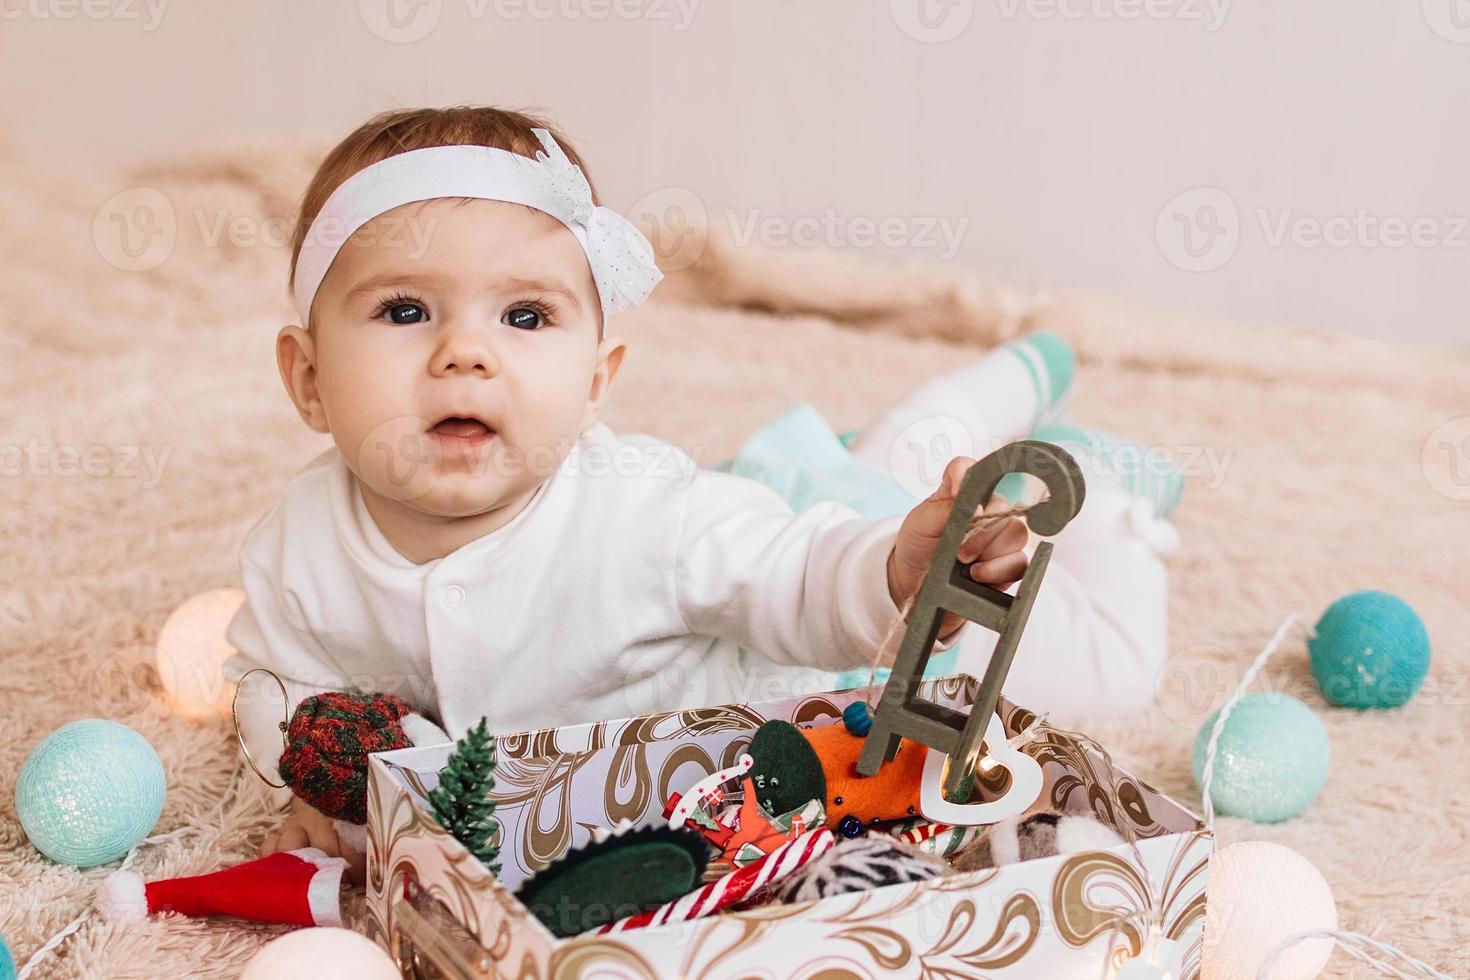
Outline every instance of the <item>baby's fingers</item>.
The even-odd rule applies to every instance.
[[[328,821],[314,824],[308,830],[309,845],[319,849],[329,856],[340,856],[341,850],[339,839],[335,830]]]
[[[982,549],[978,558],[984,560],[1022,551],[1029,540],[1029,531],[1025,523],[1018,519],[1011,518],[999,525],[996,533]]]
[[[973,580],[994,586],[1004,588],[1024,576],[1027,564],[1027,556],[1023,553],[1009,553],[1002,556],[973,564],[970,568],[970,575]]]
[[[969,562],[981,558],[994,557],[1024,548],[1028,535],[1026,526],[1019,518],[1008,518],[997,522],[977,532],[961,544],[957,557],[961,562]]]
[[[293,821],[288,821],[283,827],[276,841],[275,851],[289,851],[308,846],[309,840],[306,830],[299,824]]]
[[[931,496],[935,499],[946,500],[956,497],[970,469],[976,462],[973,458],[961,456],[952,458],[946,466],[940,485]]]

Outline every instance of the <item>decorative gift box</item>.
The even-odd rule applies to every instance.
[[[791,905],[777,904],[607,934],[589,932],[558,940],[512,893],[522,881],[600,829],[628,820],[639,826],[663,824],[665,802],[705,776],[735,763],[760,725],[773,718],[808,727],[841,724],[842,709],[868,693],[857,689],[749,704],[707,707],[498,737],[496,791],[501,873],[497,879],[431,816],[426,799],[453,747],[448,744],[391,751],[371,756],[368,808],[368,929],[409,976],[486,977],[1002,977],[1093,978],[1116,975],[1131,958],[1170,959],[1167,974],[1198,977],[1212,834],[1194,813],[1109,761],[1093,740],[1042,725],[1021,750],[1042,765],[1043,792],[1030,809],[1088,813],[1121,834],[1126,843],[1106,849],[1041,858]],[[962,712],[973,704],[981,684],[966,674],[922,681],[919,696]],[[1036,721],[1032,712],[1001,700],[996,709],[1009,739]]]

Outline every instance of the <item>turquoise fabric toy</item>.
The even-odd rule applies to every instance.
[[[1218,812],[1263,823],[1273,823],[1293,817],[1305,810],[1325,784],[1330,762],[1330,744],[1320,720],[1304,703],[1281,693],[1257,693],[1242,697],[1228,718],[1219,738],[1210,792]],[[1192,767],[1196,783],[1202,787],[1204,765],[1210,736],[1219,713],[1215,713],[1202,725],[1193,744]]]
[[[63,725],[39,743],[22,764],[15,790],[16,812],[30,842],[51,860],[83,869],[122,858],[151,831],[161,814],[165,796],[165,775],[159,756],[143,736],[125,725],[103,719],[85,719]]]
[[[1352,593],[1335,601],[1315,626],[1315,634],[1308,642],[1312,670],[1325,697],[1333,704],[1360,709],[1400,707],[1416,694],[1425,679],[1430,663],[1430,646],[1426,628],[1417,613],[1404,601],[1386,592],[1369,590]]]
[[[840,438],[813,405],[800,403],[750,436],[736,457],[717,468],[762,482],[778,492],[798,513],[817,503],[835,501],[847,504],[864,517],[879,518],[907,512],[919,502],[886,473],[856,460],[846,447],[857,435],[856,431]]]

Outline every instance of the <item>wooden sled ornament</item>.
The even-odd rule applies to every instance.
[[[1033,474],[1045,484],[1050,495],[1026,514],[1028,526],[1042,536],[1055,535],[1080,511],[1086,493],[1081,470],[1070,454],[1055,445],[1026,439],[1003,447],[972,466],[964,479],[929,570],[917,596],[909,623],[856,766],[859,774],[872,776],[898,753],[901,736],[929,747],[931,758],[942,764],[941,752],[951,759],[942,795],[957,805],[965,803],[1002,687],[1050,559],[1052,543],[1039,543],[1014,596],[969,578],[969,566],[958,562],[957,555],[972,517],[1008,472]],[[917,697],[918,686],[938,636],[942,613],[952,612],[1000,634],[969,714]],[[1004,750],[1004,744],[989,746],[993,758]]]

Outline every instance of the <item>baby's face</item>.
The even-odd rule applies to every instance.
[[[595,422],[622,353],[620,341],[599,341],[600,306],[586,257],[573,235],[556,218],[523,206],[498,201],[441,199],[405,205],[367,222],[339,251],[313,303],[315,384],[325,427],[367,492],[436,518],[468,517],[523,500],[555,472],[582,432]]]

